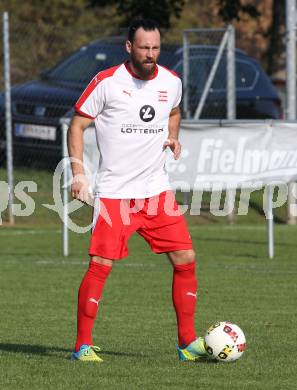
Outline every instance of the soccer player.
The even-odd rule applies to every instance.
[[[100,157],[95,190],[95,208],[100,206],[99,216],[94,211],[94,221],[89,250],[90,261],[89,266],[80,286],[78,296],[77,337],[72,359],[84,361],[103,361],[98,354],[99,348],[93,345],[92,330],[105,283],[112,269],[113,262],[128,256],[127,240],[132,233],[137,232],[148,242],[153,252],[166,254],[173,268],[172,297],[177,319],[178,335],[178,356],[181,361],[196,360],[206,355],[203,338],[195,335],[194,318],[197,295],[197,282],[195,274],[195,254],[185,220],[179,211],[170,187],[168,176],[165,169],[166,147],[170,148],[176,160],[180,157],[181,147],[178,137],[181,116],[179,107],[182,91],[181,81],[175,73],[157,64],[160,53],[160,31],[156,22],[146,19],[133,21],[129,29],[126,49],[130,56],[129,61],[100,72],[93,78],[75,105],[75,112],[68,133],[69,156],[76,160],[72,164],[73,180],[71,191],[74,198],[85,201],[89,198],[89,184],[82,165],[83,155],[83,132],[94,120]]]

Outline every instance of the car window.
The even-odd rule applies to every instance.
[[[211,56],[200,56],[198,57],[190,57],[189,82],[190,82],[191,90],[195,89],[195,92],[202,93],[206,82],[208,78],[214,62],[215,57]],[[252,89],[258,77],[258,72],[254,64],[248,62],[240,59],[236,59],[236,89]],[[226,60],[222,59],[218,67],[213,81],[211,87],[211,91],[219,91],[226,90],[227,76],[227,67]],[[183,75],[183,63],[181,60],[174,69],[178,74]]]
[[[252,89],[254,86],[259,76],[259,72],[254,64],[243,60],[237,60],[236,63],[236,87],[239,89]]]
[[[194,85],[196,90],[201,91],[203,90],[205,83],[206,78],[207,80],[207,70],[205,60],[205,58],[199,57],[192,58],[194,57],[190,58],[189,80],[189,84],[193,87]],[[176,73],[180,75],[180,77],[183,77],[183,63],[181,60],[173,69]]]
[[[87,82],[100,71],[118,64],[124,61],[127,56],[124,51],[125,50],[120,51],[118,46],[116,47],[101,48],[99,47],[83,48],[59,64],[47,73],[47,78],[72,82]]]
[[[236,68],[235,76],[236,88],[237,90],[248,89],[252,89],[256,83],[258,72],[254,64],[244,60],[236,59],[236,64],[235,62]],[[219,65],[211,87],[215,91],[225,90],[227,87],[227,64],[225,59],[222,59]],[[212,58],[209,62],[211,67],[214,60]]]

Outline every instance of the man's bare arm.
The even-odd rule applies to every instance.
[[[72,119],[69,128],[67,137],[68,149],[69,156],[71,159],[71,165],[73,176],[73,181],[71,187],[71,193],[73,197],[82,201],[88,201],[89,193],[89,184],[84,172],[83,161],[84,142],[83,135],[84,131],[93,121],[93,120],[75,113]]]
[[[165,147],[169,146],[173,153],[176,160],[179,158],[181,151],[181,145],[178,140],[180,125],[181,119],[181,115],[179,107],[175,107],[170,113],[168,126],[169,130],[168,138],[165,143],[164,146]]]

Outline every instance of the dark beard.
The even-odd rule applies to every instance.
[[[132,57],[131,55],[130,59],[133,66],[137,72],[137,75],[143,79],[147,79],[154,74],[155,71],[157,66],[156,64],[157,63],[153,61],[153,66],[150,68],[145,67],[142,62],[141,62]]]

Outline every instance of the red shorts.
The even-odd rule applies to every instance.
[[[104,198],[98,199],[97,210],[100,202],[99,215],[96,221],[96,204],[94,211],[94,225],[89,250],[89,256],[98,256],[110,259],[120,259],[128,256],[128,249],[127,242],[132,233],[137,232],[147,241],[153,252],[158,253],[170,252],[171,251],[192,249],[192,241],[184,219],[175,200],[174,195],[170,190],[150,198],[142,199],[114,199]]]

